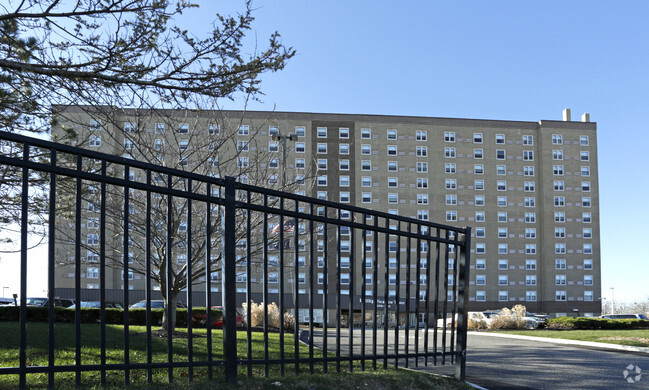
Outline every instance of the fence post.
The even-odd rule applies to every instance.
[[[471,233],[471,227],[466,227],[464,247],[460,257],[459,265],[458,298],[457,296],[458,306],[457,341],[457,352],[455,372],[455,378],[460,381],[464,382],[466,375],[466,359],[467,337],[468,313],[466,310],[468,306],[469,295],[468,286],[469,288],[470,267]]]
[[[224,214],[222,218],[222,293],[223,321],[223,333],[224,353],[226,373],[226,381],[231,384],[237,384],[237,371],[238,367],[237,356],[236,323],[236,275],[235,264],[236,260],[235,247],[236,236],[235,235],[235,197],[236,193],[235,188],[235,178],[229,176],[225,178],[225,197]]]

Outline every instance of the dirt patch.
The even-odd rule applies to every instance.
[[[631,341],[643,343],[649,345],[649,338],[633,337],[600,337],[599,340],[622,341]]]

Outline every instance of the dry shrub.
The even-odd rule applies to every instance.
[[[252,300],[250,308],[251,312],[250,325],[253,327],[263,326],[264,321],[264,317],[265,305],[263,302],[259,303],[256,303]],[[274,302],[267,306],[269,326],[279,328],[279,309],[276,303]],[[247,313],[247,303],[243,303],[243,308],[245,313]]]
[[[472,317],[470,315],[467,325],[469,330],[474,330],[487,329],[488,327],[487,322],[481,319]]]
[[[284,330],[288,332],[293,332],[294,330],[295,322],[295,318],[293,314],[289,311],[284,313]]]
[[[525,306],[521,305],[515,305],[512,309],[504,308],[497,314],[493,317],[490,325],[490,329],[526,329],[527,322],[524,318],[526,310]]]

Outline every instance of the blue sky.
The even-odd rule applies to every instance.
[[[574,121],[584,112],[589,112],[598,127],[603,297],[611,298],[610,287],[614,287],[615,299],[649,299],[649,254],[640,245],[646,237],[649,207],[642,197],[649,192],[649,181],[642,167],[648,167],[649,124],[649,1],[447,1],[286,1],[255,0],[254,33],[249,37],[262,48],[271,32],[280,31],[285,44],[292,46],[299,52],[282,72],[264,76],[262,103],[251,103],[248,109],[429,116],[534,121],[543,119],[560,120],[564,107],[571,108]],[[185,14],[192,30],[209,25],[215,13],[240,9],[241,1],[202,1],[201,8]],[[241,101],[225,103],[225,108],[241,109]]]
[[[643,174],[643,167],[649,167],[647,148],[649,140],[649,1],[546,1],[540,2],[518,1],[401,1],[333,1],[321,2],[256,0],[255,31],[260,47],[272,31],[280,31],[285,44],[295,47],[298,52],[284,71],[265,77],[263,103],[250,104],[251,109],[428,116],[537,121],[543,119],[560,120],[563,108],[570,107],[574,121],[587,111],[598,125],[603,297],[611,298],[611,286],[616,299],[649,299],[649,254],[640,245],[646,237],[649,207],[643,196],[649,192],[649,174]],[[200,7],[202,16],[216,12],[221,2]],[[226,108],[240,108],[239,102],[228,102]],[[227,1],[229,7],[239,2]]]

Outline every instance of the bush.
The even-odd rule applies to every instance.
[[[587,330],[602,329],[606,330],[619,329],[626,329],[649,328],[649,321],[636,319],[607,319],[587,317],[560,317],[556,318],[547,319],[547,327],[550,329],[577,330]]]
[[[507,308],[503,308],[500,312],[493,317],[491,323],[489,327],[491,329],[526,329],[527,325],[527,321],[522,317],[525,317],[526,310],[525,306],[521,305],[515,305],[511,310]]]
[[[292,312],[285,312],[284,315],[284,331],[288,332],[292,332],[294,331],[295,323],[295,318]]]
[[[487,329],[488,325],[486,321],[482,319],[471,317],[469,317],[467,325],[468,326],[468,330],[474,330]]]
[[[258,304],[251,300],[251,307],[250,305],[251,314],[250,323],[251,327],[256,327],[263,326],[264,318],[265,304],[262,302]],[[272,327],[279,328],[279,323],[280,319],[279,310],[278,306],[274,302],[267,306],[268,317],[269,323],[268,325]],[[243,303],[243,308],[245,313],[247,313],[247,303]]]

